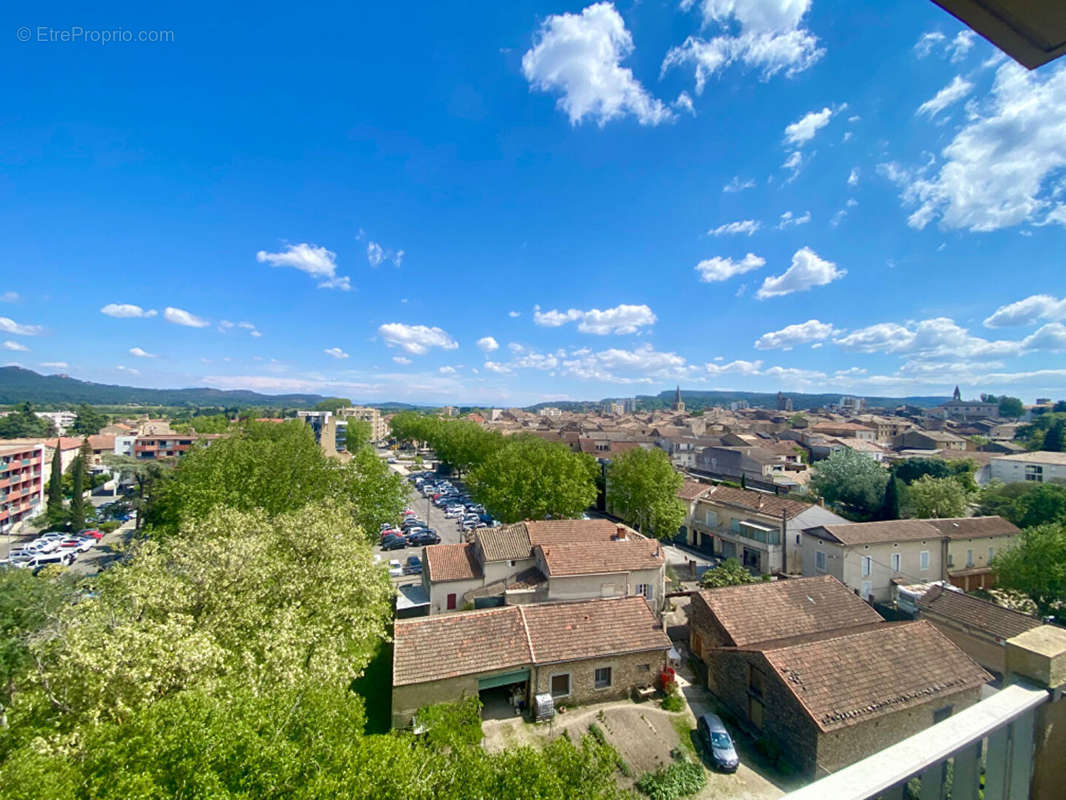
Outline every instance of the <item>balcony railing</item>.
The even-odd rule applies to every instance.
[[[929,728],[854,764],[787,795],[784,800],[889,800],[941,800],[949,796],[953,800],[1027,800],[1033,772],[1035,712],[1038,707],[1051,699],[1048,691],[1023,684],[1015,684]]]
[[[692,527],[703,532],[732,537],[737,537],[769,546],[781,546],[781,535],[779,530],[769,531],[741,524],[737,529],[721,525],[709,525],[698,520],[692,520]]]

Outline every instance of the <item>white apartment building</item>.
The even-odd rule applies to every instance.
[[[1066,452],[1035,451],[1010,455],[997,455],[990,458],[990,479],[1006,483],[1027,481],[1040,483],[1055,481],[1066,481]]]

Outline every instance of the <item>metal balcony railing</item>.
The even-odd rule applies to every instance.
[[[1040,705],[1050,701],[1049,691],[1022,684],[1015,684],[931,727],[875,754],[785,796],[784,800],[942,800],[949,797],[953,800],[1027,800],[1033,772],[1035,712]]]

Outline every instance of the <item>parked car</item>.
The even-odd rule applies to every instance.
[[[402,577],[404,573],[404,568],[399,560],[394,559],[389,561],[388,568],[390,577]]]
[[[731,737],[721,720],[717,715],[708,712],[700,717],[697,724],[697,735],[712,764],[716,768],[726,772],[735,772],[739,764],[739,760]]]
[[[411,556],[407,558],[407,562],[405,568],[405,574],[422,574],[422,562],[420,558],[416,556]]]
[[[34,574],[49,566],[69,566],[76,559],[76,554],[68,551],[43,554],[39,554],[25,563],[25,567],[33,570]]]
[[[97,529],[93,528],[89,529],[84,529],[78,532],[78,537],[90,537],[94,539],[99,540],[103,538],[104,534]]]
[[[408,541],[403,535],[391,534],[383,538],[381,544],[381,548],[386,551],[406,548],[408,545]]]
[[[439,544],[441,540],[440,536],[432,529],[424,529],[409,534],[407,538],[410,545],[415,546],[421,546]]]
[[[96,540],[90,537],[71,537],[63,540],[60,544],[60,549],[71,550],[75,550],[78,552],[86,552],[96,544]]]

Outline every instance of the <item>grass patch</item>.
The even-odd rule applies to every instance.
[[[675,800],[693,795],[700,791],[706,783],[706,774],[700,765],[689,761],[680,761],[642,775],[636,783],[636,789],[653,800]]]
[[[360,677],[352,683],[351,689],[364,699],[366,720],[364,731],[367,735],[388,733],[391,728],[391,707],[393,643],[384,641],[379,644],[377,652]]]
[[[678,717],[670,720],[680,740],[681,746],[689,753],[694,756],[698,755],[693,739],[694,728],[691,728],[687,717]]]
[[[664,697],[661,703],[661,708],[665,711],[675,713],[683,711],[685,707],[685,703],[679,692],[676,690]]]

